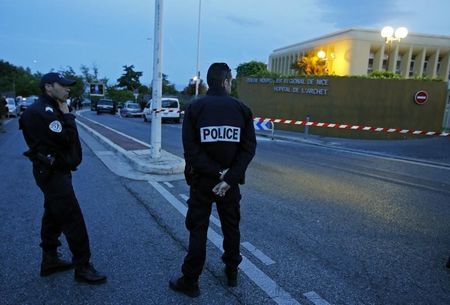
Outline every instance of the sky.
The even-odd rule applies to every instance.
[[[163,42],[162,69],[171,83],[182,89],[196,73],[199,6],[201,2],[199,67],[201,78],[205,78],[209,65],[215,62],[226,62],[234,71],[239,64],[255,60],[267,63],[270,53],[275,49],[319,37],[331,33],[351,28],[380,29],[387,25],[394,27],[406,26],[410,33],[418,33],[450,36],[450,0],[348,0],[163,0]],[[0,0],[0,59],[17,66],[30,68],[32,72],[46,73],[52,70],[57,71],[71,67],[79,74],[81,65],[98,68],[100,78],[106,77],[112,85],[123,73],[123,65],[134,65],[136,71],[144,72],[140,82],[148,86],[152,79],[154,38],[154,0]]]

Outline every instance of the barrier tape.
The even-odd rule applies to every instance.
[[[388,128],[378,127],[364,126],[344,124],[315,122],[298,120],[282,119],[265,118],[261,117],[255,117],[254,120],[258,120],[260,122],[268,120],[274,123],[289,124],[293,125],[322,127],[344,129],[359,130],[375,132],[380,132],[408,134],[418,135],[435,136],[443,136],[441,137],[449,136],[450,134],[449,132],[423,131],[419,130],[415,130],[396,128]]]
[[[177,110],[173,110],[169,109],[170,110],[160,109],[152,109],[152,112],[158,113],[163,112],[171,112],[184,113],[184,111]]]

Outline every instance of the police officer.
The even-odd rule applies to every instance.
[[[228,286],[237,287],[237,269],[242,259],[240,252],[240,232],[239,228],[240,214],[240,192],[239,185],[244,183],[246,170],[255,153],[256,145],[256,140],[251,110],[242,102],[230,96],[232,79],[231,71],[226,63],[214,63],[208,68],[207,79],[209,89],[206,96],[198,99],[187,107],[183,124],[182,135],[186,165],[185,174],[186,180],[190,188],[190,197],[188,201],[188,210],[186,218],[186,226],[190,234],[188,251],[182,266],[182,276],[169,281],[169,288],[195,298],[200,294],[198,279],[205,263],[207,234],[212,203],[216,203],[223,234],[223,252],[222,259],[225,265],[225,272]]]
[[[53,273],[75,268],[75,280],[92,284],[97,284],[106,282],[106,277],[97,271],[90,262],[90,248],[88,235],[82,213],[73,189],[71,171],[75,171],[82,159],[82,152],[74,115],[70,113],[69,108],[66,102],[70,89],[76,82],[66,78],[58,73],[49,73],[42,76],[40,83],[42,94],[39,99],[24,112],[20,119],[20,126],[29,149],[25,154],[33,162],[33,173],[36,183],[44,194],[44,211],[41,229],[41,245],[43,252],[40,272],[40,276],[47,276]],[[57,249],[61,244],[59,240],[60,233],[64,233],[73,256],[72,263],[60,258]]]

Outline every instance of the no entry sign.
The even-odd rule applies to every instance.
[[[419,91],[414,94],[414,99],[415,103],[421,105],[427,102],[428,98],[428,93],[426,91],[422,90]]]

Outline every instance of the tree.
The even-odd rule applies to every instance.
[[[291,67],[292,69],[296,70],[299,75],[314,75],[321,76],[329,74],[327,65],[327,61],[318,57],[314,52],[311,52],[298,59]]]
[[[6,61],[0,60],[0,93],[10,96],[22,96],[39,95],[40,93],[39,85],[40,79],[42,75],[38,73],[33,74],[29,68],[24,69],[24,68],[15,66]]]
[[[84,81],[82,76],[76,75],[72,67],[68,66],[66,70],[58,71],[61,73],[67,78],[72,79],[76,81],[75,85],[70,87],[70,96],[73,98],[80,98],[83,96],[85,85]]]
[[[106,97],[112,99],[117,106],[117,104],[121,104],[129,100],[130,100],[134,101],[134,97],[133,92],[125,89],[121,89],[116,86],[112,86],[114,87],[109,87],[106,94]]]
[[[192,79],[191,79],[188,85],[184,88],[182,92],[184,95],[193,96],[195,95],[195,91],[196,86],[195,81]],[[206,94],[207,88],[202,79],[200,79],[198,90],[198,92],[201,96],[202,95]]]
[[[165,95],[174,95],[178,94],[178,92],[175,87],[175,85],[170,83],[168,80],[168,75],[164,74],[163,73],[162,88],[162,94]]]
[[[257,76],[265,74],[270,72],[267,70],[267,66],[265,63],[256,61],[250,61],[250,62],[239,64],[235,71],[237,71],[236,78],[244,77],[249,76]]]
[[[90,73],[90,68],[85,65],[81,65],[80,70],[84,79],[86,83],[93,83],[98,82],[98,78],[97,80],[98,74],[98,69],[94,64],[93,67],[93,73]]]
[[[117,79],[118,85],[117,83],[117,87],[121,88],[125,88],[130,91],[134,93],[134,90],[139,88],[141,85],[139,78],[141,77],[143,73],[141,72],[134,71],[134,65],[129,65],[131,66],[123,65],[124,73],[121,77]]]

